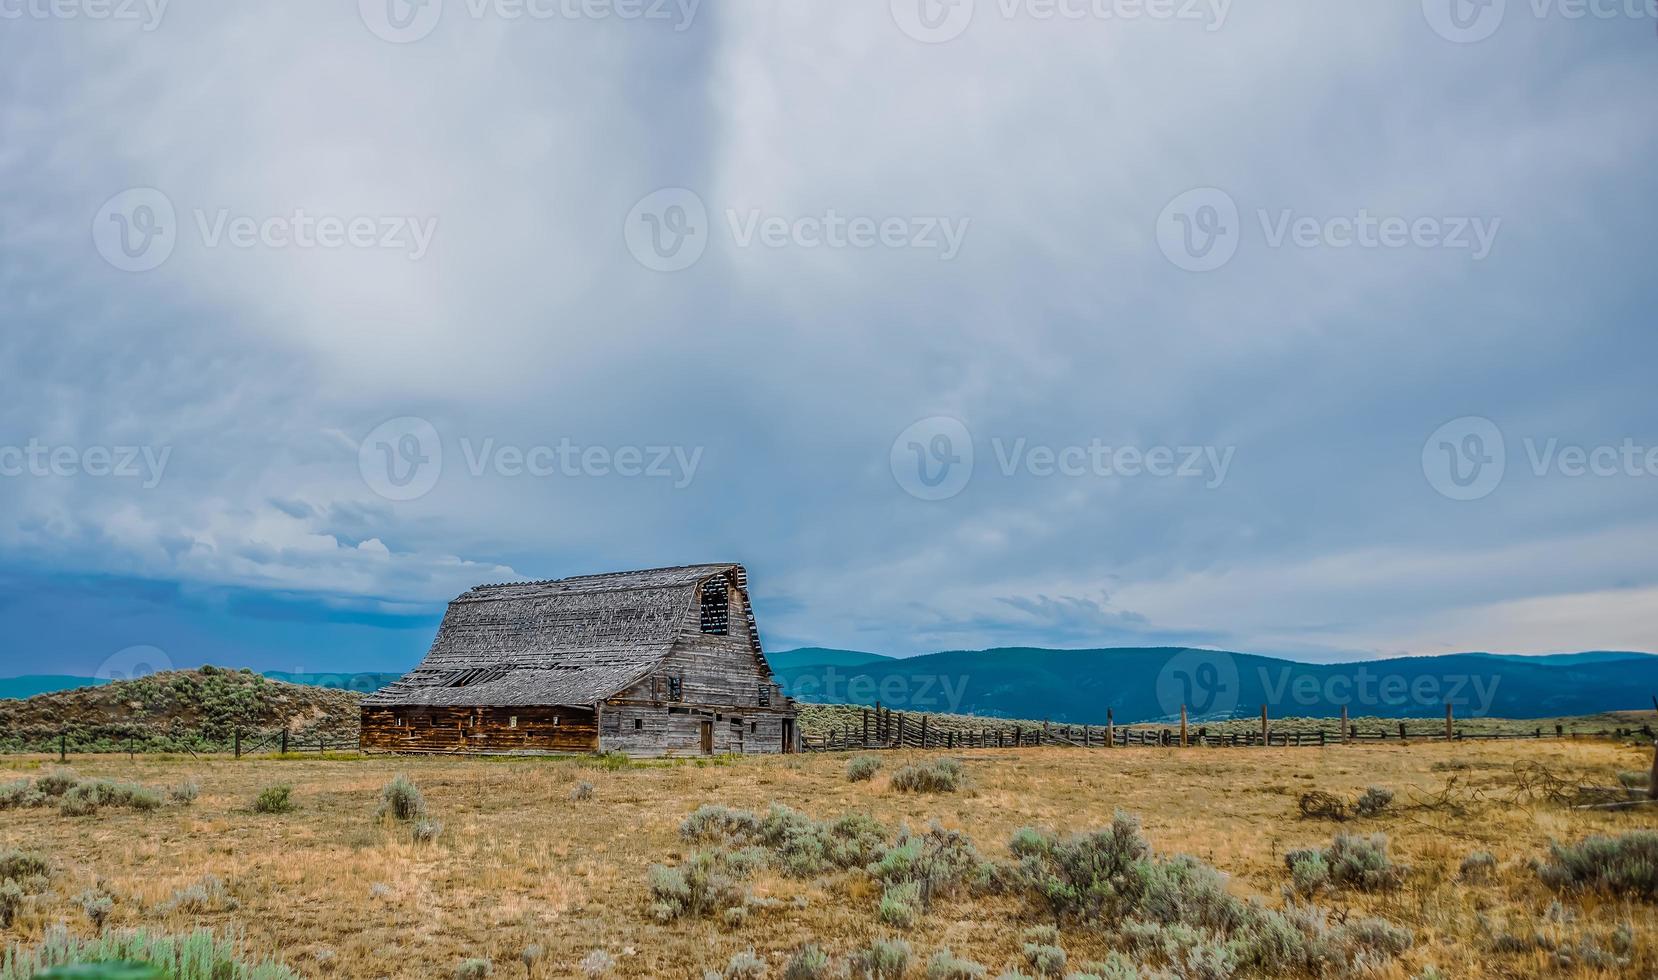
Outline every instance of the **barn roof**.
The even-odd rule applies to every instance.
[[[528,582],[477,586],[451,602],[427,657],[414,671],[364,699],[364,704],[454,706],[589,705],[618,693],[656,668],[680,634],[697,628],[696,587],[714,576],[731,576],[739,586],[746,586],[746,572],[738,564],[705,564]]]

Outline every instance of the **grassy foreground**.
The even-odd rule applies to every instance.
[[[1435,974],[1457,978],[1650,976],[1658,966],[1651,899],[1550,889],[1528,862],[1549,857],[1549,844],[1654,826],[1652,812],[1583,812],[1518,792],[1517,764],[1538,764],[1573,782],[1607,786],[1650,765],[1649,750],[1596,741],[1337,746],[1319,750],[1026,749],[958,752],[967,784],[952,793],[900,793],[890,778],[905,763],[940,758],[941,752],[886,752],[871,780],[850,782],[844,754],[606,768],[585,760],[79,758],[72,762],[79,775],[164,788],[195,781],[195,798],[142,808],[114,805],[80,817],[53,806],[18,807],[0,815],[0,847],[44,854],[54,867],[16,907],[6,940],[35,944],[60,922],[82,936],[94,931],[87,904],[107,896],[106,928],[183,932],[200,925],[240,935],[250,956],[279,958],[301,975],[431,977],[478,975],[488,960],[495,976],[524,976],[527,947],[537,976],[579,976],[612,960],[611,976],[697,977],[752,949],[772,977],[801,945],[814,942],[838,959],[878,938],[903,937],[916,952],[907,977],[924,977],[926,959],[943,946],[999,972],[1026,963],[1024,930],[1054,921],[1009,892],[950,894],[906,927],[877,918],[882,888],[861,873],[791,877],[762,866],[749,881],[759,901],[743,919],[654,917],[647,879],[652,864],[681,865],[696,847],[678,833],[683,818],[705,802],[763,812],[775,801],[819,819],[864,812],[887,826],[923,829],[933,820],[968,835],[987,858],[1008,861],[1010,839],[1022,826],[1079,831],[1109,826],[1116,808],[1138,815],[1158,854],[1189,854],[1224,873],[1231,893],[1279,908],[1291,879],[1286,852],[1330,845],[1335,831],[1388,834],[1392,860],[1407,869],[1399,886],[1381,891],[1335,888],[1316,899],[1336,917],[1376,916],[1412,932],[1415,941],[1400,955],[1370,964],[1367,975],[1401,979]],[[1394,803],[1380,815],[1337,824],[1302,817],[1298,802],[1309,789],[1355,799],[1370,785],[1394,791]],[[398,774],[406,774],[425,797],[426,827],[380,815],[382,789]],[[1074,919],[1061,921],[1060,941],[1074,966],[1107,956],[1109,944],[1099,930]],[[46,760],[13,757],[0,761],[0,781],[42,774]],[[292,786],[291,811],[257,812],[254,801],[275,784]],[[1578,953],[1585,939],[1598,948],[1623,947],[1619,964]],[[1473,852],[1490,852],[1492,865],[1464,877],[1462,864]]]

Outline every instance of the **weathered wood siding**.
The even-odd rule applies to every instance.
[[[784,715],[752,712],[732,712],[674,704],[610,702],[601,707],[600,746],[602,751],[618,751],[640,757],[692,756],[703,755],[702,724],[711,723],[712,754],[776,754],[784,751]]]
[[[530,706],[500,707],[454,707],[390,706],[362,708],[361,739],[365,749],[419,753],[578,753],[598,750],[596,713],[591,709]]]

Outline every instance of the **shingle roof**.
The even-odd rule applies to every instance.
[[[706,564],[529,582],[477,586],[451,602],[427,657],[414,671],[363,700],[370,705],[589,705],[609,697],[653,671],[681,632],[697,630],[698,605],[694,600],[697,584],[715,576],[728,575],[740,586],[746,585],[746,572],[737,564]]]

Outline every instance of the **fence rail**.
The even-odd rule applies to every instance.
[[[1653,738],[1651,725],[1637,729],[1567,730],[1557,723],[1550,732],[1538,725],[1532,732],[1469,732],[1457,729],[1448,715],[1445,727],[1431,731],[1412,730],[1402,720],[1395,729],[1361,730],[1355,725],[1326,729],[1277,732],[1264,717],[1259,732],[1210,732],[1208,726],[1130,725],[1019,724],[976,727],[962,722],[960,715],[944,719],[929,715],[898,712],[879,707],[863,710],[860,725],[839,724],[820,734],[802,736],[803,749],[814,752],[853,751],[909,748],[948,749],[1065,746],[1084,748],[1135,747],[1314,747],[1365,742],[1438,742],[1630,737],[1636,735]]]

